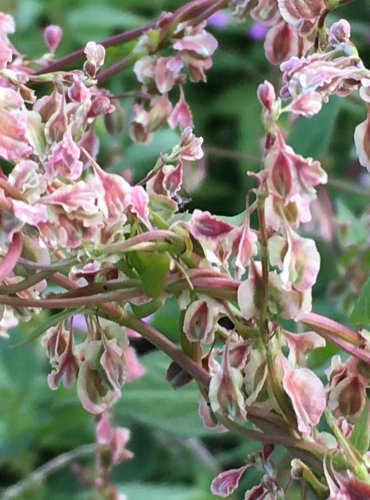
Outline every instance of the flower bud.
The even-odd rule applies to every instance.
[[[153,132],[166,122],[172,110],[172,106],[166,94],[154,98],[151,102],[151,108],[149,112],[147,128],[148,132]]]
[[[88,42],[85,47],[84,52],[86,54],[87,60],[84,64],[84,71],[89,77],[94,78],[97,72],[104,62],[105,56],[105,48],[101,45],[94,42]]]
[[[110,99],[105,96],[102,95],[95,97],[92,102],[88,112],[88,118],[94,118],[100,115],[105,115],[110,113],[114,111],[114,107],[111,103]]]
[[[337,22],[333,23],[330,27],[329,32],[329,43],[332,47],[336,47],[341,44],[348,42],[351,34],[351,26],[347,20],[342,19]]]
[[[63,32],[61,28],[57,25],[50,25],[45,28],[44,33],[44,39],[45,43],[49,49],[50,53],[54,53],[61,40]]]
[[[264,83],[259,85],[257,92],[257,96],[260,102],[266,109],[266,110],[270,110],[272,106],[273,103],[275,102],[276,96],[274,88],[272,84],[266,80],[265,79]]]
[[[104,121],[106,129],[111,135],[115,136],[120,134],[123,132],[125,123],[125,112],[123,108],[118,100],[110,101],[114,106],[114,111],[110,113],[104,115]]]

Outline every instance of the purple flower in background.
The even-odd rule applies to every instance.
[[[227,26],[229,25],[231,21],[231,15],[225,12],[219,11],[211,15],[208,20],[208,24],[217,29],[222,30]]]
[[[262,24],[260,23],[253,23],[249,30],[247,32],[250,37],[255,40],[260,40],[264,39],[268,30],[268,28]]]
[[[370,185],[370,176],[368,172],[364,173],[361,173],[359,176],[359,181],[362,186],[369,187]]]

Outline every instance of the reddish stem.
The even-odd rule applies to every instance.
[[[140,36],[148,30],[156,28],[162,28],[166,31],[174,22],[179,23],[201,16],[203,11],[207,11],[208,16],[227,5],[227,0],[193,0],[185,5],[181,6],[169,17],[160,16],[156,21],[149,23],[141,27],[126,31],[97,42],[107,48],[108,47],[132,40]],[[36,71],[36,75],[39,75],[56,71],[61,69],[84,56],[84,48],[81,48],[63,57]]]

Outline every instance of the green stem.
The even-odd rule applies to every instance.
[[[4,285],[0,286],[0,294],[5,293],[9,295],[15,294],[21,291],[25,290],[47,278],[52,274],[52,271],[47,270],[43,270],[36,273],[32,275],[17,283],[10,285]]]
[[[262,267],[262,279],[260,285],[259,295],[260,301],[259,305],[260,309],[259,326],[260,338],[265,348],[267,363],[269,378],[271,385],[271,393],[281,411],[287,420],[292,426],[292,428],[296,429],[296,418],[288,399],[282,388],[281,384],[276,375],[274,359],[274,354],[271,348],[268,330],[268,310],[269,288],[269,268],[268,237],[265,219],[264,206],[265,197],[261,195],[258,201],[258,210],[260,251],[260,255]]]

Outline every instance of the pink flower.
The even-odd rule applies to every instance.
[[[248,464],[236,469],[231,469],[223,472],[217,475],[212,481],[211,486],[211,490],[212,494],[217,496],[226,497],[230,496],[237,488],[240,480],[245,471],[252,465]]]
[[[335,470],[331,461],[326,457],[323,464],[325,478],[329,486],[330,494],[327,500],[361,500],[370,497],[370,489],[369,484],[362,481],[354,477],[347,478]]]
[[[93,78],[97,72],[104,63],[105,55],[105,47],[92,41],[91,41],[86,44],[84,51],[86,55],[87,60],[84,65],[84,70],[89,76]]]
[[[309,434],[312,426],[318,424],[326,406],[326,398],[324,386],[316,374],[307,368],[301,368],[291,369],[286,361],[284,368],[283,385],[284,389],[290,398],[297,418],[298,430],[304,434]]]
[[[29,203],[35,203],[46,190],[46,180],[43,174],[41,174],[38,164],[32,160],[22,159],[13,169],[8,178],[9,183],[18,189],[25,197]]]
[[[73,342],[73,331],[67,332],[63,327],[62,323],[59,323],[56,328],[51,328],[43,339],[43,344],[47,349],[50,363],[52,367],[52,371],[48,376],[48,382],[49,386],[53,391],[57,388],[60,381],[63,380],[63,385],[67,388],[71,387],[76,381],[79,370],[79,363],[74,353]]]
[[[211,379],[209,390],[209,398],[212,410],[216,413],[220,413],[238,419],[246,419],[245,403],[242,391],[243,378],[240,370],[232,367],[230,361],[230,341],[228,340],[223,349],[222,363],[217,367]]]
[[[196,300],[190,304],[186,311],[184,319],[183,329],[190,342],[194,342],[211,343],[214,338],[214,329],[216,325],[218,312],[218,308],[208,300]]]
[[[133,457],[133,453],[125,448],[130,438],[130,433],[129,429],[121,427],[112,427],[109,422],[109,418],[107,414],[103,413],[100,418],[96,427],[96,435],[97,443],[109,452],[112,465],[116,465],[124,461],[129,460]]]
[[[366,389],[370,382],[359,374],[357,365],[358,361],[354,358],[350,357],[346,363],[342,363],[339,356],[334,356],[331,361],[331,366],[326,372],[329,382],[329,387],[327,388],[328,396],[328,407],[332,412],[335,417],[346,416],[356,420],[367,402]]]
[[[299,44],[299,38],[296,29],[290,24],[282,20],[270,29],[267,34],[264,45],[264,47],[267,59],[273,64],[279,64],[298,54]]]
[[[276,0],[259,0],[257,4],[251,11],[251,16],[257,23],[261,23],[264,28],[265,26],[265,35],[267,26],[272,26],[278,22],[280,15],[277,2]]]
[[[11,16],[2,12],[0,12],[0,34],[14,33],[15,31],[15,25],[14,18]]]
[[[133,186],[126,195],[124,199],[125,207],[127,209],[134,214],[149,228],[152,228],[149,219],[149,197],[145,189],[141,186]]]
[[[83,167],[83,162],[79,160],[80,154],[80,149],[72,137],[73,124],[71,123],[64,134],[62,141],[57,143],[52,149],[47,161],[45,164],[45,171],[48,177],[51,178],[58,176],[68,177],[72,180],[78,179],[81,175]]]
[[[172,105],[167,96],[168,95],[161,95],[153,98],[150,103],[150,108],[146,128],[147,126],[147,132],[153,132],[166,122],[171,114],[172,110]]]
[[[3,306],[2,309],[0,323],[0,338],[9,338],[9,335],[8,330],[18,325],[18,319],[15,315],[13,309],[7,306]]]
[[[152,137],[148,130],[149,116],[149,112],[145,110],[144,106],[141,104],[135,104],[132,109],[132,114],[130,124],[130,138],[135,142],[147,144],[151,141]]]
[[[173,87],[183,66],[183,60],[181,56],[173,56],[169,57],[159,57],[156,61],[154,73],[154,77],[156,85],[158,89],[161,94],[165,94],[169,92]]]
[[[32,151],[32,146],[30,145],[26,130],[26,114],[22,111],[16,111],[12,112],[5,109],[0,108],[0,156],[9,161],[18,161],[22,158],[27,157]]]
[[[191,219],[189,223],[189,227],[190,231],[195,238],[199,239],[215,241],[224,239],[234,228],[234,227],[212,215],[208,212],[203,212],[197,209],[193,213]]]
[[[193,126],[192,114],[188,104],[187,105],[182,87],[180,87],[180,97],[172,112],[168,118],[168,123],[171,128],[178,126],[182,129]]]
[[[367,71],[362,62],[358,57],[350,56],[341,56],[334,59],[331,52],[315,53],[309,56],[300,58],[294,57],[282,63],[281,68],[283,72],[283,80],[285,84],[281,91],[283,98],[295,97],[302,93],[312,92],[314,91],[319,93],[325,103],[333,93],[341,96],[345,96],[349,94],[360,86],[361,80],[367,76]]]
[[[320,255],[317,250],[314,240],[306,238],[302,238],[291,229],[287,227],[287,232],[286,239],[281,239],[277,236],[272,237],[273,243],[282,245],[279,256],[275,249],[276,255],[272,254],[272,259],[271,261],[273,265],[280,265],[282,269],[281,279],[284,286],[288,288],[292,285],[297,290],[303,292],[310,289],[315,284],[320,267]]]
[[[305,21],[310,21],[314,23],[325,9],[325,4],[324,0],[278,0],[279,9],[282,16],[286,21],[296,26],[298,26]]]
[[[315,332],[293,333],[289,332],[286,330],[282,329],[282,332],[289,347],[289,360],[293,366],[300,365],[300,366],[304,365],[305,360],[305,356],[307,352],[318,348],[322,348],[326,346],[326,341],[319,335]]]
[[[162,169],[163,174],[163,178],[162,185],[166,192],[168,196],[174,196],[181,188],[183,180],[183,170],[182,163],[180,160],[176,166],[169,165],[165,165]]]
[[[308,117],[312,116],[316,114],[321,110],[322,104],[322,98],[320,93],[313,91],[302,94],[298,96],[287,106],[286,111]]]
[[[89,412],[95,414],[101,413],[114,404],[120,396],[121,392],[117,387],[112,387],[106,379],[106,377],[102,377],[102,368],[99,362],[102,352],[102,346],[101,341],[88,341],[80,347],[80,355],[81,361],[80,368],[77,380],[77,393],[83,407]]]
[[[120,393],[120,388],[126,379],[126,372],[125,361],[122,348],[117,342],[117,338],[107,339],[103,333],[102,337],[103,353],[100,358],[100,364],[103,369],[108,380],[112,388],[114,388],[115,392]]]
[[[368,114],[367,119],[356,127],[354,137],[356,149],[360,164],[366,168],[370,173],[370,114]]]
[[[233,253],[235,256],[235,267],[237,271],[237,276],[241,276],[244,272],[251,258],[252,257],[257,254],[257,242],[258,238],[256,232],[250,228],[250,217],[247,209],[247,211],[242,229],[241,227],[235,231],[236,235],[234,240],[232,244]]]
[[[120,176],[106,172],[91,158],[89,158],[92,166],[99,190],[102,194],[102,196],[98,198],[98,205],[104,214],[105,217],[115,219],[121,216],[125,208],[124,199],[126,195],[130,190],[131,187],[127,181]]]
[[[90,91],[77,75],[73,75],[73,82],[72,84],[67,91],[69,99],[72,101],[82,103],[89,100],[90,95]]]
[[[124,346],[122,349],[125,362],[126,376],[126,381],[132,381],[142,377],[145,373],[145,369],[138,359],[135,349],[131,346]]]
[[[213,55],[218,45],[217,41],[211,34],[206,32],[203,28],[205,26],[205,22],[204,24],[200,25],[195,28],[188,26],[185,30],[185,35],[177,40],[173,43],[173,47],[177,50],[181,52],[185,51],[190,53],[197,57],[205,59]]]

